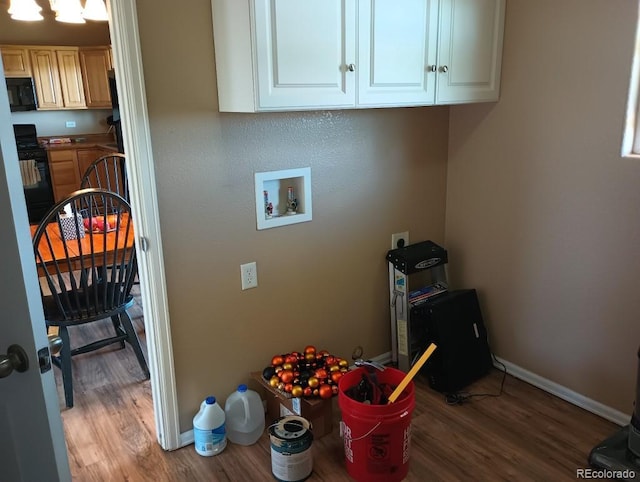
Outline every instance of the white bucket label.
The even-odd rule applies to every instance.
[[[295,481],[302,480],[309,476],[313,468],[313,463],[310,448],[303,452],[297,453],[281,453],[277,451],[272,446],[271,450],[272,464],[272,471],[274,476],[278,479],[284,481]]]

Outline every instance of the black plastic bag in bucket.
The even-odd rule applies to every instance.
[[[409,467],[411,428],[411,417],[415,404],[414,384],[412,380],[395,402],[391,404],[376,405],[359,402],[346,394],[359,384],[362,378],[368,372],[363,367],[344,374],[340,379],[338,400],[342,416],[342,432],[347,470],[350,476],[360,482],[399,482],[407,476]],[[405,373],[395,368],[385,368],[385,371],[375,371],[378,385],[388,385],[394,388],[398,386],[405,377]]]

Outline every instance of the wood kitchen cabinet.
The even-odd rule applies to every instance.
[[[29,49],[38,104],[38,110],[71,109],[86,108],[83,84],[78,51],[78,47],[60,47],[50,48],[42,47]]]
[[[112,68],[111,51],[110,47],[93,47],[89,48],[81,47],[79,53],[83,79],[86,104],[87,108],[103,108],[110,109],[112,106],[109,84],[108,73]]]
[[[89,166],[92,162],[100,157],[113,153],[113,151],[97,147],[89,148],[67,149],[52,149],[48,151],[49,165],[55,202],[59,202],[73,192],[79,189],[82,177]]]
[[[28,50],[25,48],[10,46],[0,46],[0,51],[2,56],[2,60],[4,68],[4,74],[6,78],[19,77],[32,77],[29,54]]]
[[[320,2],[302,2],[295,0],[212,0],[219,103],[220,111],[242,112],[412,106],[497,100],[499,91],[505,0],[404,0],[400,9],[394,0],[328,0]]]
[[[54,150],[48,151],[49,163],[49,167],[52,183],[54,198],[55,202],[59,202],[80,187],[80,175],[78,167],[77,154],[75,149],[67,150]]]

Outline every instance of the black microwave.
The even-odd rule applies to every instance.
[[[33,79],[29,77],[25,77],[23,78],[7,78],[6,82],[11,113],[12,112],[37,110],[37,103],[35,93]]]

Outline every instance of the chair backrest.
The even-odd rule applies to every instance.
[[[137,262],[134,241],[135,236],[130,205],[121,195],[102,189],[90,188],[77,191],[51,208],[35,230],[33,237],[34,253],[40,279],[40,284],[46,321],[51,324],[74,324],[108,317],[125,309],[131,298],[131,290],[137,270]]]
[[[86,188],[99,188],[114,192],[122,196],[126,200],[130,202],[128,181],[126,173],[125,162],[125,155],[117,153],[113,153],[99,158],[92,162],[83,175],[80,184],[81,189]]]

